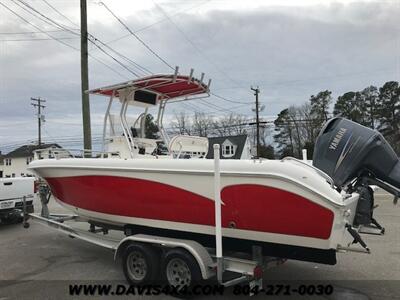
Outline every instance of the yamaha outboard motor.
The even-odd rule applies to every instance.
[[[397,203],[397,198],[400,194],[400,161],[394,151],[380,133],[376,131],[346,119],[340,117],[336,117],[326,122],[317,139],[314,151],[313,160],[313,165],[326,173],[333,179],[334,183],[339,190],[343,189],[350,193],[356,190],[360,195],[354,225],[369,225],[373,224],[383,231],[383,228],[372,218],[372,213],[374,206],[373,191],[369,185],[377,185],[395,196],[394,203]]]

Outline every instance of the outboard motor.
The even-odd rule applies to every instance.
[[[313,165],[327,174],[332,178],[336,187],[340,190],[345,190],[349,193],[354,192],[358,192],[360,196],[353,225],[358,226],[360,225],[369,226],[373,225],[383,233],[384,230],[373,217],[374,202],[373,191],[370,185],[376,185],[394,195],[394,203],[397,203],[397,199],[400,194],[400,161],[394,151],[380,133],[376,131],[346,119],[340,117],[336,117],[326,122],[317,139],[314,151],[313,160]]]

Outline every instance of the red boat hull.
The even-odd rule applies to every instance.
[[[213,200],[177,187],[149,180],[112,176],[90,176],[56,177],[46,178],[55,197],[62,202],[72,206],[91,211],[113,215],[175,222],[202,225],[214,226],[214,204]],[[305,198],[298,195],[284,190],[257,184],[239,184],[224,187],[221,193],[221,198],[224,204],[222,208],[222,226],[259,232],[264,232],[324,239],[329,239],[333,225],[334,213],[330,210]]]

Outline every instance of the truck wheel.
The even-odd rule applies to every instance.
[[[122,261],[124,274],[127,280],[130,284],[141,285],[146,284],[153,283],[156,278],[159,271],[159,257],[153,247],[143,244],[132,244],[127,247],[124,252],[122,257]]]
[[[166,255],[164,261],[164,276],[166,280],[167,284],[176,287],[178,291],[184,289],[188,290],[196,284],[198,284],[202,281],[202,277],[201,272],[199,266],[197,262],[191,254],[184,250],[178,249],[171,249]]]

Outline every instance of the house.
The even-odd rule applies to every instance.
[[[247,135],[238,135],[236,136],[214,137],[208,138],[209,142],[209,146],[208,151],[206,158],[210,159],[214,159],[214,155],[213,144],[220,144],[220,159],[251,159],[251,152],[250,154],[251,149],[249,140]]]
[[[29,176],[34,175],[28,171],[27,172],[27,167],[33,159],[35,150],[61,148],[58,144],[52,143],[54,144],[48,144],[34,145],[32,144],[28,145],[24,145],[0,157],[0,173],[1,177],[10,177]],[[1,165],[1,160],[3,161],[3,165]],[[49,154],[46,155],[49,156]]]

